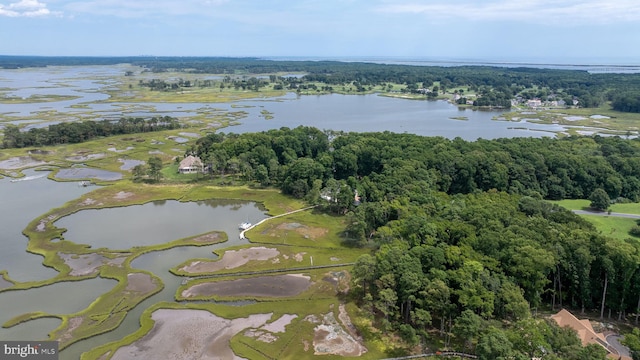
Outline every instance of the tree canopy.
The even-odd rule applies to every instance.
[[[428,335],[427,328],[436,327],[444,334],[453,334],[460,347],[470,349],[487,358],[538,355],[539,348],[517,341],[517,327],[501,334],[487,327],[489,320],[504,320],[514,323],[531,320],[530,308],[567,306],[582,309],[610,309],[621,317],[636,310],[634,300],[640,298],[640,286],[628,286],[640,277],[640,244],[632,240],[623,242],[605,237],[580,217],[543,199],[585,198],[595,193],[613,199],[640,200],[640,141],[612,137],[522,138],[469,141],[390,133],[357,133],[323,132],[309,126],[242,135],[218,133],[199,139],[189,152],[197,153],[219,173],[277,186],[285,193],[319,204],[326,211],[345,215],[344,241],[353,246],[365,246],[376,250],[370,255],[363,255],[354,265],[352,294],[365,310],[369,308],[379,327],[396,331],[411,344]],[[574,343],[555,343],[558,330],[545,323],[539,330],[539,345],[561,358],[568,358]]]
[[[21,148],[25,147],[55,145],[71,143],[79,143],[91,140],[98,137],[103,137],[124,134],[158,131],[176,129],[182,127],[177,119],[167,116],[162,117],[153,117],[149,119],[139,118],[122,118],[117,121],[104,120],[100,121],[65,122],[50,125],[45,128],[32,128],[27,131],[21,131],[19,127],[9,124],[4,129],[4,135],[2,145],[3,148]]]

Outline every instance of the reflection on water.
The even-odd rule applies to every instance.
[[[55,177],[59,179],[95,179],[109,181],[122,179],[123,175],[119,173],[99,169],[82,167],[72,167],[74,168],[61,169],[56,173]]]
[[[119,163],[120,162],[124,164],[120,167],[120,170],[130,170],[134,168],[135,166],[140,165],[144,165],[145,161],[138,160],[122,159],[118,159]]]
[[[179,203],[175,201],[156,201],[142,206],[149,207],[145,212],[154,207],[163,208],[168,205],[173,210],[175,215],[184,217],[201,212],[205,214],[205,219],[214,223],[213,227],[217,230],[225,231],[230,239],[226,242],[202,247],[179,247],[162,251],[143,254],[130,263],[133,268],[148,270],[161,278],[165,286],[162,291],[146,300],[129,312],[120,326],[113,331],[74,344],[62,351],[62,356],[71,359],[79,358],[81,354],[93,348],[122,338],[134,332],[140,327],[139,321],[143,311],[152,305],[162,301],[174,301],[175,294],[183,278],[171,274],[168,270],[194,258],[216,259],[216,255],[212,253],[215,249],[221,249],[232,246],[247,244],[248,242],[239,238],[238,224],[248,218],[255,223],[267,216],[255,203],[247,203],[228,200],[216,200],[193,203]],[[213,217],[211,212],[214,208],[222,211],[222,216]],[[190,206],[197,206],[198,212],[187,212]],[[243,305],[243,302],[237,302],[236,305]],[[117,210],[124,210],[128,208],[120,208]],[[149,213],[159,214],[153,211]],[[177,208],[181,210],[176,213]]]
[[[254,203],[229,200],[212,200],[186,203],[170,200],[163,200],[141,205],[100,210],[84,210],[62,219],[55,224],[70,229],[65,235],[66,240],[74,240],[77,236],[90,240],[91,245],[98,247],[126,248],[132,246],[161,243],[214,230],[225,231],[230,239],[224,243],[202,247],[180,247],[164,251],[147,253],[132,261],[132,267],[151,271],[162,279],[165,287],[161,292],[146,300],[129,313],[120,327],[113,331],[75,344],[62,352],[61,359],[78,359],[81,353],[99,345],[122,338],[138,329],[142,311],[159,301],[174,301],[174,295],[182,279],[169,273],[169,269],[193,258],[216,258],[212,250],[248,243],[239,239],[237,224],[247,220],[256,222],[266,217],[264,210]],[[21,232],[28,222],[54,208],[80,196],[89,190],[74,183],[57,183],[42,177],[29,181],[11,183],[8,178],[0,180],[0,196],[3,200],[0,215],[4,232],[0,239],[4,247],[0,255],[0,266],[9,271],[9,275],[20,281],[50,278],[58,273],[41,265],[42,258],[26,252],[26,240]],[[97,278],[78,282],[61,283],[25,291],[0,293],[0,324],[27,311],[40,311],[63,314],[79,311],[87,306],[98,296],[108,291],[115,285],[115,281]],[[61,323],[56,319],[40,319],[22,324],[9,329],[0,329],[0,339],[46,339],[48,333]],[[26,170],[26,176],[40,175],[44,173]],[[169,224],[159,230],[155,230],[158,224]],[[78,235],[85,232],[90,235]]]
[[[0,270],[8,270],[9,275],[12,279],[23,282],[47,279],[54,276],[58,273],[50,268],[42,266],[43,257],[26,252],[27,238],[21,233],[32,220],[53,208],[59,207],[68,201],[77,198],[92,189],[85,187],[80,187],[75,183],[56,182],[40,176],[49,173],[30,170],[24,170],[24,174],[28,177],[35,177],[31,180],[12,182],[7,178],[0,180],[0,229],[0,245],[2,249],[0,253]]]
[[[9,116],[33,116],[42,111],[52,111],[66,115],[69,119],[102,118],[115,119],[128,116],[143,117],[162,116],[183,117],[224,115],[228,112],[242,112],[241,117],[233,119],[239,121],[240,125],[229,128],[229,132],[241,133],[276,129],[284,126],[294,128],[301,125],[342,131],[386,131],[452,138],[459,137],[468,140],[523,136],[553,136],[567,128],[554,124],[537,124],[524,121],[517,122],[495,121],[501,111],[481,111],[460,109],[456,106],[444,101],[409,100],[379,96],[375,94],[363,95],[316,95],[298,96],[294,93],[272,98],[259,98],[212,105],[207,103],[107,103],[101,102],[109,97],[106,91],[111,85],[105,84],[105,80],[112,80],[113,75],[124,73],[126,66],[119,66],[56,68],[42,68],[19,72],[12,70],[0,70],[0,87],[20,89],[20,95],[29,96],[43,91],[47,94],[80,96],[78,99],[39,103],[17,104],[3,104],[3,111]],[[268,111],[274,118],[266,121],[260,111]],[[173,139],[179,143],[188,141],[187,136]],[[467,117],[464,123],[451,118]],[[44,124],[31,125],[37,127]]]
[[[252,112],[247,118],[241,120],[241,124],[224,130],[238,133],[262,131],[284,127],[294,128],[300,125],[316,127],[322,129],[363,132],[389,131],[399,133],[409,133],[427,136],[441,136],[452,139],[458,137],[469,140],[524,136],[538,137],[555,135],[541,131],[563,131],[562,126],[527,123],[525,124],[493,120],[503,111],[485,111],[460,108],[445,101],[429,101],[413,100],[385,97],[373,94],[369,95],[332,95],[301,96],[294,101],[266,102],[258,104],[274,115],[272,120],[265,120]],[[463,122],[451,119],[464,116],[468,120]],[[512,129],[515,123],[525,128],[519,129]],[[258,105],[256,101],[248,104]]]
[[[21,232],[33,219],[87,192],[88,188],[79,187],[74,183],[63,183],[55,182],[43,177],[48,172],[38,172],[31,170],[24,170],[26,177],[32,177],[32,180],[12,182],[7,178],[0,180],[0,199],[2,199],[0,209],[0,244],[3,248],[0,252],[0,270],[7,270],[10,277],[19,282],[42,280],[57,276],[57,271],[42,265],[43,257],[26,252],[27,239]],[[55,313],[65,313],[70,310],[77,311],[89,305],[97,296],[113,287],[115,281],[102,279],[94,279],[80,282],[57,284],[41,288],[24,291],[0,293],[0,324],[18,315],[31,311],[49,311]],[[60,325],[60,319],[44,318],[18,325],[9,329],[0,328],[0,339],[5,340],[46,339],[48,333]],[[71,298],[68,294],[75,294]]]
[[[0,311],[0,325],[18,315],[31,312],[43,312],[53,314],[68,314],[77,312],[89,306],[98,296],[109,291],[118,283],[114,280],[98,278],[74,282],[64,282],[28,290],[0,292],[0,304],[2,304],[2,311]],[[31,334],[26,338],[20,338],[25,332],[18,327],[8,329],[0,329],[0,339],[12,339],[17,340],[34,339]],[[47,332],[51,331],[55,328],[48,328]]]
[[[41,318],[20,324],[10,329],[0,329],[0,339],[12,341],[39,340],[48,340],[48,334],[59,326],[62,321],[57,318]]]
[[[57,221],[54,226],[69,229],[65,234],[65,239],[76,243],[87,244],[95,248],[126,249],[135,246],[142,246],[166,243],[178,239],[216,230],[226,232],[230,239],[238,236],[238,224],[244,221],[248,218],[255,222],[265,217],[262,210],[255,204],[235,201],[215,201],[181,202],[173,200],[161,200],[142,205],[137,205],[120,208],[94,209],[84,210],[70,215]]]

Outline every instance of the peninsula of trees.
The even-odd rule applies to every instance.
[[[416,344],[432,335],[435,328],[444,339],[452,334],[484,359],[494,359],[504,355],[536,357],[542,349],[557,359],[603,359],[605,354],[594,348],[585,349],[551,323],[530,321],[532,309],[569,307],[622,319],[636,312],[640,294],[640,243],[630,235],[626,242],[601,235],[588,221],[543,199],[585,198],[597,193],[619,202],[640,200],[640,141],[614,137],[522,138],[469,141],[389,133],[325,133],[314,128],[300,127],[249,134],[212,134],[198,140],[190,152],[200,156],[214,175],[232,175],[278,187],[285,193],[316,203],[329,212],[346,215],[345,242],[353,246],[370,247],[376,251],[359,259],[353,270],[356,286],[350,294],[372,314],[378,327],[399,332],[406,341]],[[489,326],[493,320],[505,320],[506,328]]]
[[[109,136],[125,134],[149,132],[176,129],[182,126],[178,120],[168,116],[162,117],[154,117],[149,119],[139,118],[122,118],[117,121],[111,121],[107,120],[99,121],[66,122],[49,125],[45,128],[32,128],[27,131],[20,131],[20,127],[10,124],[4,128],[4,135],[2,143],[2,148],[19,148],[35,146],[43,146],[85,142],[95,138]]]

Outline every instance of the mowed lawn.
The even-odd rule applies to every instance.
[[[632,227],[637,225],[638,220],[634,219],[618,217],[607,215],[580,215],[594,225],[603,235],[622,240],[629,238],[636,238],[628,233]],[[612,204],[610,208],[612,213],[616,213],[635,214],[640,215],[640,203],[626,203],[622,204]],[[590,200],[563,200],[552,202],[570,210],[589,210]]]

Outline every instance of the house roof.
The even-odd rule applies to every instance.
[[[573,314],[563,308],[560,312],[550,317],[561,327],[568,326],[576,331],[581,341],[583,346],[591,344],[598,344],[607,350],[609,359],[620,359],[629,360],[631,359],[625,356],[620,356],[611,351],[614,349],[608,343],[604,334],[600,333],[596,333],[588,319],[579,320]]]
[[[189,155],[180,162],[179,167],[181,169],[186,168],[190,168],[196,166],[202,166],[202,162],[199,158],[192,155]]]
[[[594,343],[606,347],[608,344],[605,337],[602,333],[596,333],[590,323],[588,319],[581,320],[577,319],[573,314],[563,308],[561,311],[551,317],[560,327],[569,326],[577,332],[583,346]]]

